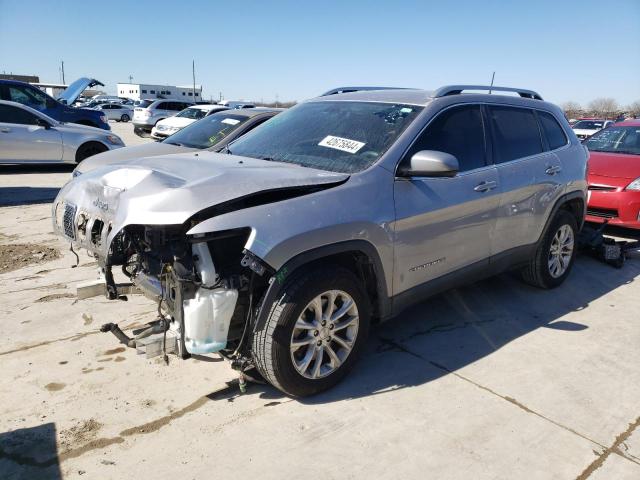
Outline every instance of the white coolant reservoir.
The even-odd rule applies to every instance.
[[[238,296],[238,291],[224,288],[211,289],[199,288],[194,298],[183,301],[183,306],[185,330],[185,343],[188,353],[200,354],[216,352],[226,347],[229,326],[235,307]]]

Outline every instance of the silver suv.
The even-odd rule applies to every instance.
[[[244,374],[259,374],[282,391],[295,396],[310,395],[331,387],[346,375],[363,349],[370,325],[398,315],[406,307],[453,286],[516,268],[527,282],[541,288],[555,288],[567,278],[574,260],[576,235],[583,222],[585,210],[587,152],[574,135],[560,109],[528,90],[492,87],[493,94],[463,92],[489,90],[478,86],[447,86],[433,92],[418,90],[371,90],[325,96],[306,101],[282,113],[227,146],[225,153],[198,152],[136,160],[95,170],[67,183],[54,202],[54,229],[77,247],[86,248],[97,258],[103,274],[102,283],[78,292],[86,297],[103,291],[111,300],[138,289],[159,303],[160,318],[130,338],[114,324],[103,325],[124,343],[150,355],[174,352],[181,356],[218,352]],[[119,265],[132,285],[115,284],[112,268]]]
[[[154,126],[160,121],[166,118],[174,115],[193,104],[189,102],[169,100],[142,100],[139,104],[135,106],[133,113],[134,132],[139,135],[146,133],[149,134]]]

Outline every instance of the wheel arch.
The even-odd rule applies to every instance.
[[[298,254],[290,259],[275,273],[265,294],[256,323],[256,329],[263,328],[269,313],[269,307],[277,297],[282,287],[288,279],[300,272],[301,268],[311,268],[315,266],[333,263],[345,267],[354,273],[362,282],[371,302],[372,318],[379,320],[388,318],[391,314],[391,304],[386,285],[382,261],[375,247],[370,243],[364,240],[350,240],[315,248]]]
[[[79,153],[81,152],[83,148],[85,148],[89,145],[93,144],[97,144],[102,146],[107,150],[109,150],[109,146],[103,142],[100,141],[96,139],[88,139],[84,141],[76,148],[74,159],[76,163],[80,163],[79,157]]]

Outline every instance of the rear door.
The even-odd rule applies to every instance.
[[[491,131],[493,159],[496,166],[502,190],[496,227],[492,254],[498,254],[516,248],[534,244],[538,239],[546,220],[550,206],[562,191],[562,183],[560,179],[561,165],[557,156],[547,148],[538,123],[536,114],[533,109],[504,105],[488,105],[486,108],[489,126]]]
[[[37,162],[60,161],[62,157],[62,141],[61,134],[54,128],[47,129],[37,124],[38,118],[32,113],[24,109],[10,105],[0,105],[0,161]]]
[[[435,150],[450,153],[458,159],[460,169],[458,174],[451,178],[418,177],[408,178],[395,178],[394,193],[396,210],[395,243],[394,295],[398,294],[447,274],[471,265],[481,267],[488,264],[499,199],[500,188],[496,168],[488,162],[487,143],[480,104],[465,104],[448,108],[439,113],[419,136],[402,161],[407,161],[416,152],[422,150]]]

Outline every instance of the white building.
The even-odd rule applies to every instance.
[[[196,102],[201,100],[202,86],[196,84],[194,93],[193,85],[187,86],[176,86],[152,84],[122,83],[117,83],[117,93],[118,97],[123,97],[135,100],[150,99],[188,100]]]

